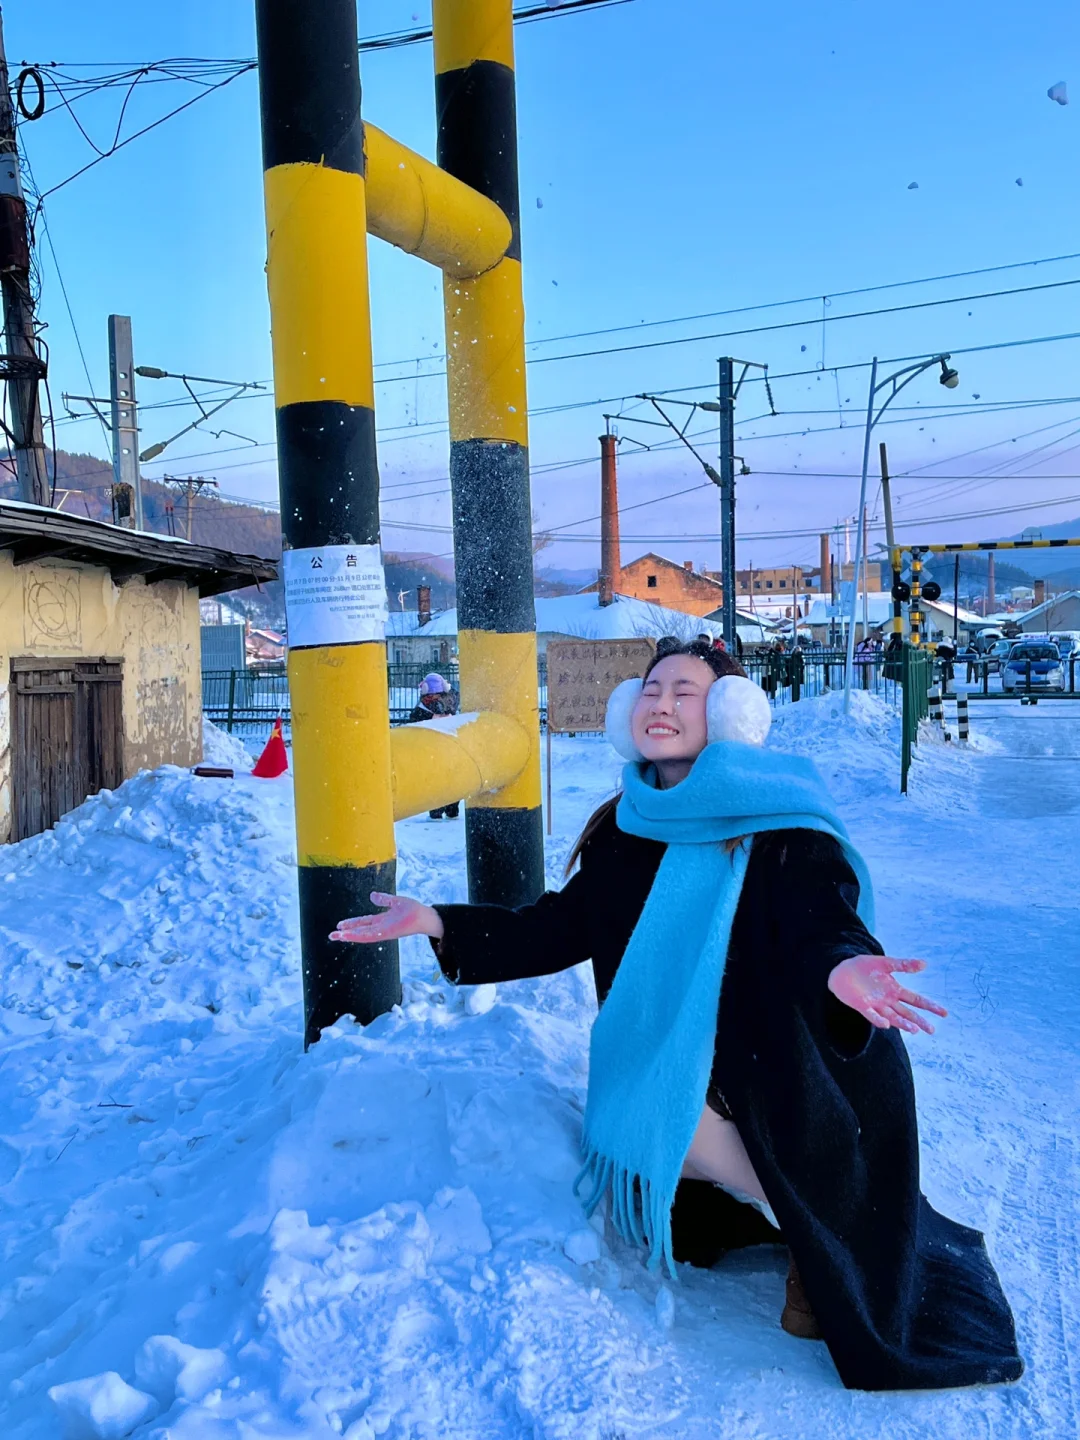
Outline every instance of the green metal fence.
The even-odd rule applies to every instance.
[[[203,709],[208,718],[231,732],[256,736],[267,731],[275,718],[282,717],[287,735],[291,717],[287,675],[283,664],[257,668],[203,672]],[[761,686],[777,706],[844,688],[845,656],[842,651],[810,650],[794,653],[751,652],[741,660],[750,677]],[[459,688],[458,666],[454,662],[391,664],[387,667],[390,723],[403,724],[417,702],[422,678],[432,672],[441,674],[455,690]],[[898,697],[898,666],[887,664],[881,654],[864,658],[856,657],[854,686],[878,694],[894,704]],[[538,687],[541,724],[546,724],[547,700],[546,662],[541,656],[538,667]]]
[[[203,711],[208,718],[226,729],[229,733],[268,729],[271,723],[280,716],[287,724],[291,717],[288,677],[283,666],[263,669],[248,668],[243,670],[203,671],[202,678]]]
[[[912,755],[912,746],[917,743],[919,722],[929,715],[929,695],[933,677],[933,656],[929,651],[913,648],[910,644],[904,643],[901,665],[902,712],[901,767],[901,793],[907,793],[909,773]]]

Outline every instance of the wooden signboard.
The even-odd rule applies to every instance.
[[[617,685],[630,678],[639,677],[654,653],[655,643],[649,639],[590,641],[550,641],[547,648],[548,729],[560,733],[602,732],[605,727],[605,715],[608,698]]]
[[[567,640],[549,641],[547,648],[547,830],[550,835],[552,827],[551,733],[603,733],[608,700],[613,690],[625,680],[639,677],[654,653],[655,643],[650,638],[637,639],[588,641]]]

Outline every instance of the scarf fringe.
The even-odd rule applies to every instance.
[[[673,1256],[670,1218],[674,1195],[665,1195],[657,1185],[586,1144],[586,1160],[573,1185],[574,1192],[580,1199],[583,1184],[590,1181],[592,1187],[582,1204],[587,1217],[591,1217],[606,1194],[610,1191],[612,1223],[625,1242],[647,1248],[649,1252],[648,1268],[655,1269],[664,1264],[672,1280],[678,1279]]]

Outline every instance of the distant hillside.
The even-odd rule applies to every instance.
[[[1080,574],[1080,547],[1064,547],[1059,549],[1034,549],[1024,552],[1018,562],[1034,577],[1052,579],[1056,589],[1076,585]],[[1080,538],[1080,516],[1070,520],[1031,528],[1020,533],[1005,537],[1014,540],[1030,538]]]
[[[219,500],[211,492],[193,497],[191,538],[194,542],[275,560],[281,553],[279,515],[261,508]],[[56,451],[56,506],[63,511],[105,521],[112,519],[111,501],[107,492],[113,481],[111,464],[93,455]],[[143,498],[146,528],[157,533],[186,535],[186,500],[175,488],[144,479]],[[5,476],[0,479],[0,495],[15,497],[17,492],[14,476]],[[48,471],[52,473],[53,455],[48,456]],[[169,522],[169,505],[172,509],[172,529]]]

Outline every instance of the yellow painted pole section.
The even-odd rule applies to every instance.
[[[435,74],[464,69],[477,60],[493,61],[514,69],[513,31],[510,7],[506,0],[433,0],[433,17]]]
[[[373,643],[290,651],[288,665],[290,692],[293,698],[292,721],[298,863],[302,866],[362,866],[389,862],[395,855],[391,785],[391,757],[385,646]]]
[[[541,780],[536,639],[534,632],[507,634],[475,630],[459,632],[459,656],[462,708],[468,711],[496,711],[517,721],[528,737],[529,754],[517,777],[494,794],[482,794],[470,800],[471,806],[485,808],[538,808],[541,803]]]
[[[525,371],[524,317],[521,263],[508,257],[492,270],[472,280],[444,279],[444,306],[448,362],[449,427],[451,441],[479,438],[490,441],[511,441],[528,446],[528,422]]]
[[[365,127],[367,226],[371,234],[438,267],[447,275],[459,279],[479,276],[493,267],[503,258],[512,238],[511,225],[497,204],[368,123]]]
[[[264,176],[268,246],[267,275],[272,324],[272,341],[276,405],[325,400],[374,408],[366,245],[367,232],[364,181],[361,176],[315,164],[301,163],[271,167]]]
[[[454,729],[443,728],[439,720],[394,728],[391,733],[395,821],[464,799],[472,801],[479,795],[490,793],[512,782],[527,765],[530,755],[529,737],[522,725],[502,714],[480,714],[462,725],[460,716],[453,723]]]

